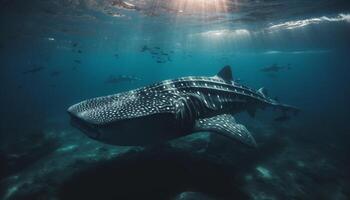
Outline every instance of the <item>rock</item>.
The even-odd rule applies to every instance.
[[[60,144],[39,157],[31,164],[1,181],[1,189],[0,199],[8,200],[15,199],[61,199],[65,200],[76,199],[209,199],[221,200],[232,199],[318,199],[323,196],[331,198],[333,194],[342,199],[346,194],[347,184],[345,180],[341,182],[336,181],[342,174],[337,171],[333,163],[311,148],[306,148],[298,145],[287,137],[275,134],[259,138],[259,149],[252,149],[216,134],[199,133],[178,139],[165,144],[151,147],[120,147],[107,145],[97,142],[74,130],[68,130],[49,134],[55,136],[55,144]]]
[[[204,134],[193,135],[167,144],[146,148],[111,146],[96,142],[75,131],[66,131],[58,135],[57,142],[62,144],[51,153],[20,172],[0,182],[3,187],[2,196],[3,200],[18,199],[117,199],[169,199],[180,193],[189,189],[211,193],[215,196],[245,196],[236,188],[236,181],[230,178],[232,174],[230,167],[223,165],[222,160],[209,155],[206,149],[210,140],[209,135]]]
[[[2,189],[2,199],[34,199],[39,198],[50,199],[56,196],[57,190],[65,180],[69,178],[73,175],[89,168],[100,161],[106,161],[114,158],[127,151],[129,148],[122,149],[103,145],[90,140],[77,133],[67,132],[61,133],[46,133],[46,135],[51,135],[50,140],[47,140],[41,145],[29,143],[33,146],[38,146],[35,149],[39,148],[46,157],[39,157],[34,161],[28,162],[28,166],[21,171],[1,181]],[[47,142],[52,141],[55,134],[55,144],[62,144],[59,146]],[[46,146],[49,144],[53,145],[49,148]],[[23,157],[21,155],[20,161]]]
[[[214,199],[202,193],[196,192],[183,192],[181,193],[174,198],[174,200],[214,200]]]
[[[2,163],[1,167],[0,180],[8,176],[16,173],[24,169],[33,163],[48,155],[58,147],[59,143],[55,140],[54,136],[50,134],[46,134],[40,130],[32,130],[32,131],[15,140],[10,140],[8,139],[4,141],[1,147],[0,154],[0,162]]]

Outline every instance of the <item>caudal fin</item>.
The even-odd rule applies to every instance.
[[[294,106],[288,105],[286,104],[276,103],[274,106],[276,109],[281,110],[283,114],[292,113],[295,115],[297,115],[300,111],[300,109]]]

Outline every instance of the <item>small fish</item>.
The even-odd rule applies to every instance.
[[[77,47],[78,45],[77,41],[76,43],[75,41],[73,44],[72,42],[72,47]]]
[[[22,74],[33,74],[41,71],[46,68],[43,68],[45,67],[40,66],[36,66],[32,68],[22,72]]]
[[[50,73],[50,76],[53,77],[59,76],[61,73],[61,71],[54,71]]]
[[[149,50],[149,47],[146,45],[144,45],[141,49],[141,50],[139,51],[144,52]]]
[[[81,60],[74,60],[75,63],[80,64],[81,64]]]
[[[82,53],[82,50],[79,49],[77,52],[80,54]]]
[[[137,81],[141,80],[141,79],[135,76],[124,75],[120,75],[116,76],[111,75],[110,77],[106,79],[105,83],[113,84],[117,84],[125,82],[130,82]]]
[[[288,66],[280,66],[276,64],[273,64],[273,65],[266,67],[262,68],[261,71],[264,72],[268,73],[271,72],[276,73],[282,70],[287,69],[289,70],[291,67],[287,65]]]

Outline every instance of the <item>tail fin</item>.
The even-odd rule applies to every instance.
[[[290,112],[294,114],[295,115],[297,115],[300,111],[300,109],[296,107],[290,105],[278,103],[277,103],[273,105],[275,106],[274,107],[277,109],[281,110],[283,113],[284,114],[290,113]]]

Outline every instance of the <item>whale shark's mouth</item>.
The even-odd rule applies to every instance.
[[[70,118],[71,116],[70,123],[71,125],[76,128],[80,130],[91,138],[96,140],[97,138],[98,140],[101,135],[101,134],[97,127],[83,120],[71,113],[70,114]]]

